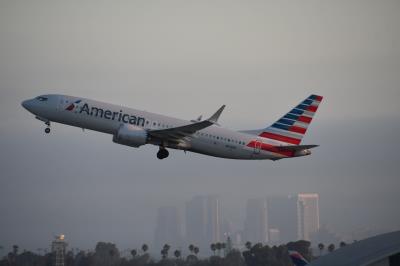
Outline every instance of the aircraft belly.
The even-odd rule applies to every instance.
[[[223,143],[211,141],[193,140],[191,144],[192,146],[190,150],[193,152],[199,153],[211,156],[224,158],[237,159],[252,159],[251,152],[242,148],[241,146],[230,146],[230,147]]]

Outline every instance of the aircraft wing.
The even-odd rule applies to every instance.
[[[314,148],[320,146],[318,145],[290,145],[288,146],[276,146],[277,149],[284,151],[296,151],[308,149]]]
[[[164,129],[158,130],[148,130],[148,134],[153,137],[159,138],[164,140],[168,140],[177,141],[183,138],[190,136],[196,132],[212,125],[216,124],[218,119],[226,105],[223,105],[208,119],[190,124],[173,128]]]

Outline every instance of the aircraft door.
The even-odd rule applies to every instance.
[[[63,98],[65,97],[61,96],[58,96],[56,109],[57,111],[62,110],[63,103],[64,99]]]

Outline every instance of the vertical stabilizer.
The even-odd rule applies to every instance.
[[[295,251],[289,250],[289,255],[292,261],[295,266],[304,266],[309,264],[307,260],[304,259],[304,258],[299,252]]]
[[[269,127],[265,128],[259,135],[259,136],[289,144],[299,145],[309,126],[312,120],[317,109],[323,98],[322,96],[315,95],[311,95]]]

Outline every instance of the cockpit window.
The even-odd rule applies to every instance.
[[[36,98],[37,100],[42,101],[46,101],[49,99],[46,97],[40,96]]]

